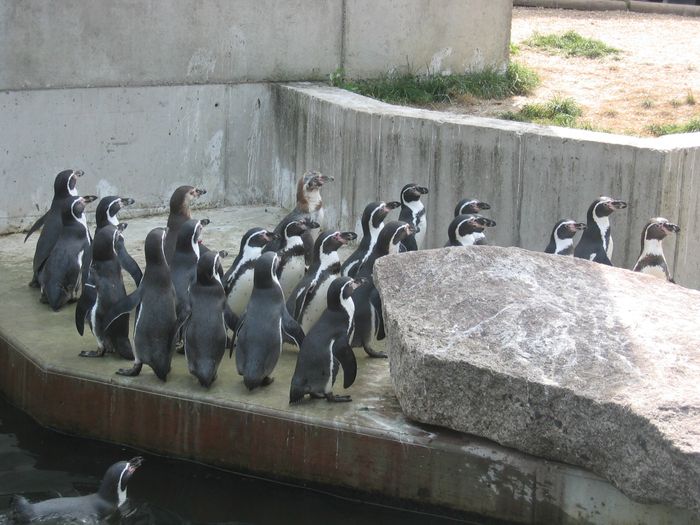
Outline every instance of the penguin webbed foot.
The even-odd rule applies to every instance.
[[[326,394],[322,393],[311,392],[310,394],[309,394],[312,399],[324,399],[326,398]]]
[[[329,393],[324,396],[328,402],[351,402],[352,400],[350,395],[336,395],[331,392],[332,393]]]
[[[40,285],[36,277],[34,277],[28,284],[29,287],[32,288],[40,288]]]
[[[266,376],[262,379],[261,386],[267,386],[273,383],[274,382],[274,378],[269,376]]]
[[[384,352],[380,352],[376,351],[370,347],[368,346],[363,346],[364,351],[367,353],[370,358],[388,358],[388,355]]]
[[[134,363],[133,367],[128,369],[124,368],[121,368],[116,371],[117,375],[132,377],[138,376],[140,374],[142,367],[142,363]]]
[[[102,348],[102,349],[87,351],[81,351],[79,354],[80,357],[96,358],[100,358],[104,356],[106,352],[106,348]]]

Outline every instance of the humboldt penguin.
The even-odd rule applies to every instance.
[[[555,225],[551,233],[550,240],[545,250],[545,253],[561,255],[567,255],[572,256],[574,252],[573,238],[578,231],[582,231],[586,229],[586,225],[569,219],[560,219]]]
[[[21,496],[13,496],[11,503],[10,519],[12,523],[22,524],[27,523],[56,523],[91,523],[104,520],[109,520],[119,512],[119,507],[124,504],[127,499],[127,485],[134,473],[143,462],[143,458],[135,457],[128,461],[122,461],[114,464],[108,468],[101,482],[97,493],[84,496],[57,498],[35,503],[31,503]]]
[[[273,380],[270,375],[274,369],[281,354],[283,341],[287,339],[292,340],[299,347],[303,343],[304,333],[297,321],[292,318],[286,308],[282,291],[277,275],[278,255],[272,251],[262,254],[255,264],[254,281],[254,288],[245,312],[239,321],[237,328],[235,349],[237,372],[244,377],[244,385],[250,390],[270,384]]]
[[[627,203],[605,196],[601,196],[592,203],[587,212],[587,224],[581,238],[574,251],[573,256],[612,266],[613,242],[609,217],[615,210],[627,208]]]
[[[210,251],[201,256],[197,264],[197,279],[190,287],[187,310],[182,329],[184,342],[184,350],[190,373],[196,377],[202,386],[209,388],[216,378],[218,368],[227,347],[227,329],[235,330],[238,319],[228,306],[223,284],[224,275],[221,260],[227,253]]]
[[[358,248],[345,260],[341,268],[342,275],[347,276],[354,277],[358,269],[367,259],[371,253],[379,234],[384,226],[384,220],[390,211],[400,207],[401,203],[394,201],[386,203],[382,201],[369,203],[364,209],[361,221],[363,236]]]
[[[78,332],[82,337],[86,318],[97,341],[98,351],[84,351],[79,354],[83,357],[102,357],[106,352],[115,353],[125,359],[134,359],[129,338],[129,315],[121,317],[107,328],[105,322],[110,309],[124,299],[127,295],[117,254],[117,248],[121,234],[127,225],[123,223],[116,226],[109,224],[99,229],[93,241],[93,250],[90,272],[90,283],[86,283],[86,288],[94,293],[82,294],[78,302],[75,315]]]
[[[241,239],[239,252],[229,269],[225,274],[224,284],[227,295],[227,301],[232,311],[238,316],[242,315],[249,300],[253,287],[253,276],[255,263],[262,253],[264,247],[273,240],[274,234],[263,228],[256,227],[248,230]]]
[[[339,256],[337,250],[358,237],[354,232],[331,231],[322,233],[316,240],[314,248],[314,262],[303,278],[292,292],[287,299],[287,308],[289,312],[300,324],[306,334],[320,317],[326,307],[326,296],[328,288],[335,278],[340,275],[341,268]]]
[[[191,217],[190,205],[191,201],[207,193],[206,190],[187,185],[184,185],[177,188],[172,194],[169,205],[169,214],[167,222],[167,229],[165,249],[167,264],[171,264],[176,249],[177,239],[181,228]]]
[[[285,297],[289,295],[305,274],[306,268],[306,255],[303,237],[310,229],[319,228],[319,223],[307,217],[289,218],[283,221],[281,228],[281,238],[273,240],[264,248],[263,253],[275,251],[279,258],[277,275]]]
[[[466,215],[459,215],[452,220],[448,228],[448,241],[445,246],[460,246],[483,245],[487,244],[484,233],[485,227],[492,227],[496,226],[496,222],[478,214],[468,214]]]
[[[54,184],[54,194],[50,209],[31,226],[25,237],[24,242],[36,231],[43,227],[36,245],[33,261],[33,273],[29,286],[39,288],[38,273],[48,257],[62,230],[62,211],[67,198],[78,196],[76,185],[79,177],[83,176],[84,172],[80,170],[64,170],[55,177]]]
[[[645,226],[641,235],[641,252],[633,268],[633,271],[640,272],[664,279],[675,284],[675,281],[670,277],[668,266],[664,256],[662,244],[663,239],[670,233],[677,233],[681,230],[678,225],[671,223],[665,218],[660,217],[650,219]]]
[[[84,251],[91,245],[91,238],[84,211],[86,204],[95,200],[96,196],[71,196],[63,201],[62,217],[62,229],[49,255],[44,264],[40,266],[38,277],[41,290],[41,301],[49,304],[55,312],[75,297],[79,289],[81,270]]]
[[[353,337],[354,325],[354,305],[352,295],[361,282],[348,277],[339,277],[333,280],[326,293],[327,308],[305,337],[299,352],[290,388],[290,404],[298,402],[307,394],[314,398],[324,398],[330,402],[348,402],[352,400],[350,396],[333,395],[332,389],[339,367],[343,367],[344,388],[349,388],[354,382],[357,370],[356,360],[350,344]]]
[[[454,217],[461,215],[476,214],[480,214],[482,210],[488,210],[492,207],[488,203],[481,201],[477,199],[466,198],[459,201],[455,208],[454,213]]]
[[[177,300],[178,316],[182,307],[186,304],[189,291],[189,286],[196,280],[197,268],[197,263],[200,257],[201,234],[203,227],[210,223],[209,219],[195,220],[197,219],[190,219],[181,226],[178,234],[175,252],[169,265],[171,270],[171,277],[175,289]],[[167,252],[165,252],[166,258],[167,261]]]
[[[414,229],[414,233],[405,238],[402,243],[402,247],[401,251],[415,251],[423,248],[427,225],[425,208],[421,200],[421,196],[429,192],[428,188],[411,183],[404,186],[400,195],[401,207],[399,220],[410,224]]]

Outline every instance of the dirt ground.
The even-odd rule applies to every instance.
[[[581,120],[600,130],[635,135],[649,135],[646,125],[682,122],[700,116],[700,18],[612,11],[602,12],[532,8],[513,8],[511,41],[519,46],[519,52],[510,58],[537,71],[541,79],[541,86],[529,97],[515,97],[501,101],[485,101],[467,100],[450,110],[483,116],[495,116],[506,111],[518,109],[526,103],[544,101],[555,95],[574,98],[583,108]],[[562,33],[573,29],[585,37],[596,38],[622,51],[618,54],[596,59],[556,56],[521,43],[535,33]],[[688,98],[696,98],[695,104],[688,103]]]

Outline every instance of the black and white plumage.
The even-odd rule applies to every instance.
[[[290,387],[290,404],[298,402],[307,394],[314,398],[324,398],[330,402],[351,401],[351,397],[334,395],[332,391],[340,365],[343,369],[344,388],[348,388],[353,384],[356,377],[357,367],[355,356],[350,345],[354,329],[354,313],[355,309],[352,294],[362,282],[348,277],[339,277],[333,280],[326,293],[326,308],[319,320],[306,335],[300,349]]]
[[[190,219],[183,224],[180,229],[177,240],[175,252],[170,263],[171,277],[176,293],[177,300],[178,316],[180,313],[180,309],[187,304],[187,299],[189,287],[196,279],[197,265],[200,255],[201,234],[203,227],[210,223],[209,219],[195,220],[197,219]],[[165,253],[167,260],[167,250]]]
[[[401,208],[398,220],[408,223],[414,228],[414,232],[405,238],[402,244],[406,251],[415,251],[423,248],[427,225],[426,212],[421,197],[429,192],[428,188],[411,183],[404,186],[400,194]]]
[[[205,189],[198,188],[188,185],[184,185],[177,188],[172,195],[169,204],[169,214],[167,222],[167,231],[165,243],[165,253],[168,264],[172,263],[173,257],[176,249],[177,239],[181,228],[186,222],[192,218],[190,206],[193,200],[207,193]]]
[[[555,225],[551,233],[549,242],[545,250],[545,253],[560,255],[566,255],[573,256],[574,250],[573,238],[578,231],[582,231],[586,229],[586,225],[570,219],[560,219]]]
[[[342,275],[353,277],[359,268],[368,258],[377,240],[379,234],[384,226],[384,220],[391,211],[401,206],[400,202],[396,201],[388,202],[380,201],[369,203],[364,209],[361,221],[363,236],[358,248],[346,259],[342,265],[341,271]]]
[[[337,250],[358,236],[353,232],[331,231],[322,233],[315,242],[313,263],[302,279],[287,298],[287,308],[289,312],[300,324],[305,333],[316,323],[327,306],[326,299],[328,288],[335,278],[340,275],[341,267],[339,256]]]
[[[308,217],[296,218],[289,218],[284,221],[281,226],[281,237],[273,240],[263,249],[263,253],[275,251],[279,258],[277,275],[286,299],[303,277],[306,271],[307,260],[305,244],[303,237],[308,231],[319,227],[318,223]]]
[[[680,232],[680,227],[664,218],[660,217],[650,219],[643,229],[641,236],[641,251],[632,271],[640,272],[664,279],[673,283],[675,282],[670,275],[667,263],[663,252],[662,241],[669,233],[676,233]]]
[[[627,208],[627,204],[623,201],[604,196],[601,196],[592,203],[587,212],[587,219],[586,228],[574,251],[573,256],[612,266],[613,242],[609,217],[615,210]]]
[[[274,239],[274,233],[258,227],[248,230],[241,239],[239,252],[228,271],[224,275],[224,283],[229,307],[238,316],[242,315],[249,300],[253,287],[253,278],[255,262],[260,257],[265,246]]]
[[[14,496],[11,503],[10,519],[12,523],[20,524],[31,523],[92,523],[96,521],[103,522],[119,512],[119,507],[124,504],[127,498],[127,485],[137,468],[142,464],[143,458],[135,457],[127,462],[123,461],[113,464],[106,472],[101,482],[97,493],[83,496],[57,498],[35,503],[30,503],[22,496]]]
[[[476,214],[480,214],[482,210],[488,210],[492,207],[488,203],[481,201],[478,199],[466,198],[459,201],[455,208],[454,213],[454,217],[461,215]]]
[[[496,226],[496,222],[483,216],[476,214],[469,214],[467,215],[460,215],[454,218],[448,227],[448,241],[445,246],[460,246],[483,245],[487,244],[484,233],[484,228]]]
[[[284,339],[289,339],[299,347],[304,339],[304,333],[297,321],[292,318],[286,308],[282,291],[277,275],[278,255],[273,252],[265,252],[255,263],[254,288],[246,309],[237,326],[235,350],[237,371],[244,379],[244,384],[249,390],[268,385],[272,382],[271,374],[277,363],[281,353]]]

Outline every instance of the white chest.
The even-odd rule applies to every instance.
[[[303,312],[302,317],[301,326],[306,334],[319,319],[327,307],[327,292],[333,278],[326,279],[318,285],[317,289],[312,299]]]
[[[289,259],[285,265],[279,280],[285,297],[288,297],[295,287],[303,277],[306,269],[304,255],[299,256],[294,256]]]
[[[653,266],[647,266],[640,270],[642,273],[666,280],[667,276],[662,266],[655,265]]]
[[[234,313],[238,316],[242,315],[250,299],[252,293],[254,282],[254,268],[250,267],[241,274],[237,280],[234,286],[231,290],[228,296],[228,303]]]

